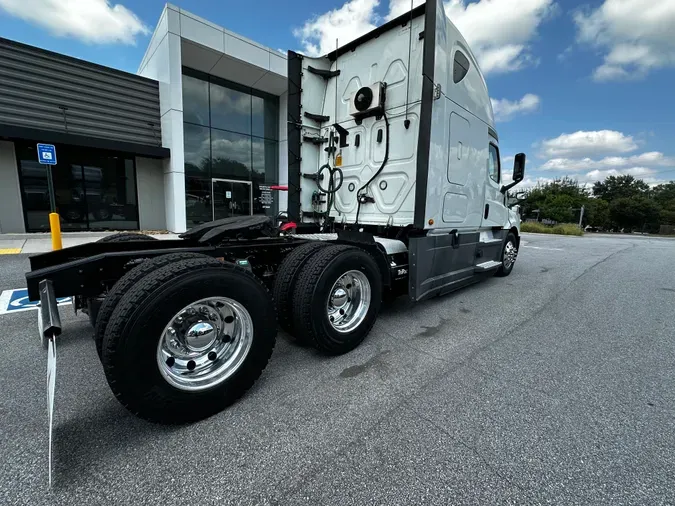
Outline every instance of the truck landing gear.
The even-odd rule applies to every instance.
[[[378,315],[382,297],[382,276],[374,259],[364,250],[349,246],[337,245],[324,248],[310,258],[299,274],[293,296],[294,308],[294,324],[296,331],[305,340],[312,343],[318,350],[330,355],[337,355],[349,352],[358,346],[369,333]]]
[[[114,394],[125,407],[142,418],[159,423],[183,423],[202,419],[220,411],[244,394],[261,374],[271,356],[275,342],[276,330],[274,309],[271,297],[263,284],[249,272],[232,264],[214,265],[214,259],[201,257],[179,260],[153,270],[137,281],[122,296],[112,312],[104,333],[101,358],[107,380]]]

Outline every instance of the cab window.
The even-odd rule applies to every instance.
[[[500,162],[498,148],[493,144],[489,144],[489,157],[488,170],[490,178],[498,184],[500,180]]]

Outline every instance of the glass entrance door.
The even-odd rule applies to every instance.
[[[248,181],[240,181],[214,178],[212,181],[212,200],[213,220],[236,216],[252,215],[252,183]]]

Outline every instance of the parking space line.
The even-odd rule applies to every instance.
[[[558,248],[550,248],[533,246],[529,246],[525,245],[527,246],[521,246],[524,248],[528,248],[540,250],[553,251],[565,251],[564,249]]]
[[[22,252],[21,248],[0,248],[0,255],[7,254],[18,254]]]

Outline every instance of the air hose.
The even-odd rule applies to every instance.
[[[385,123],[385,127],[386,137],[384,158],[381,165],[374,175],[369,179],[367,183],[360,188],[356,193],[358,205],[354,227],[358,226],[358,222],[361,205],[364,201],[368,192],[368,187],[381,173],[388,161],[389,156],[390,138],[390,127],[386,113],[383,112],[383,116]],[[363,194],[360,193],[365,189],[367,191]]]

